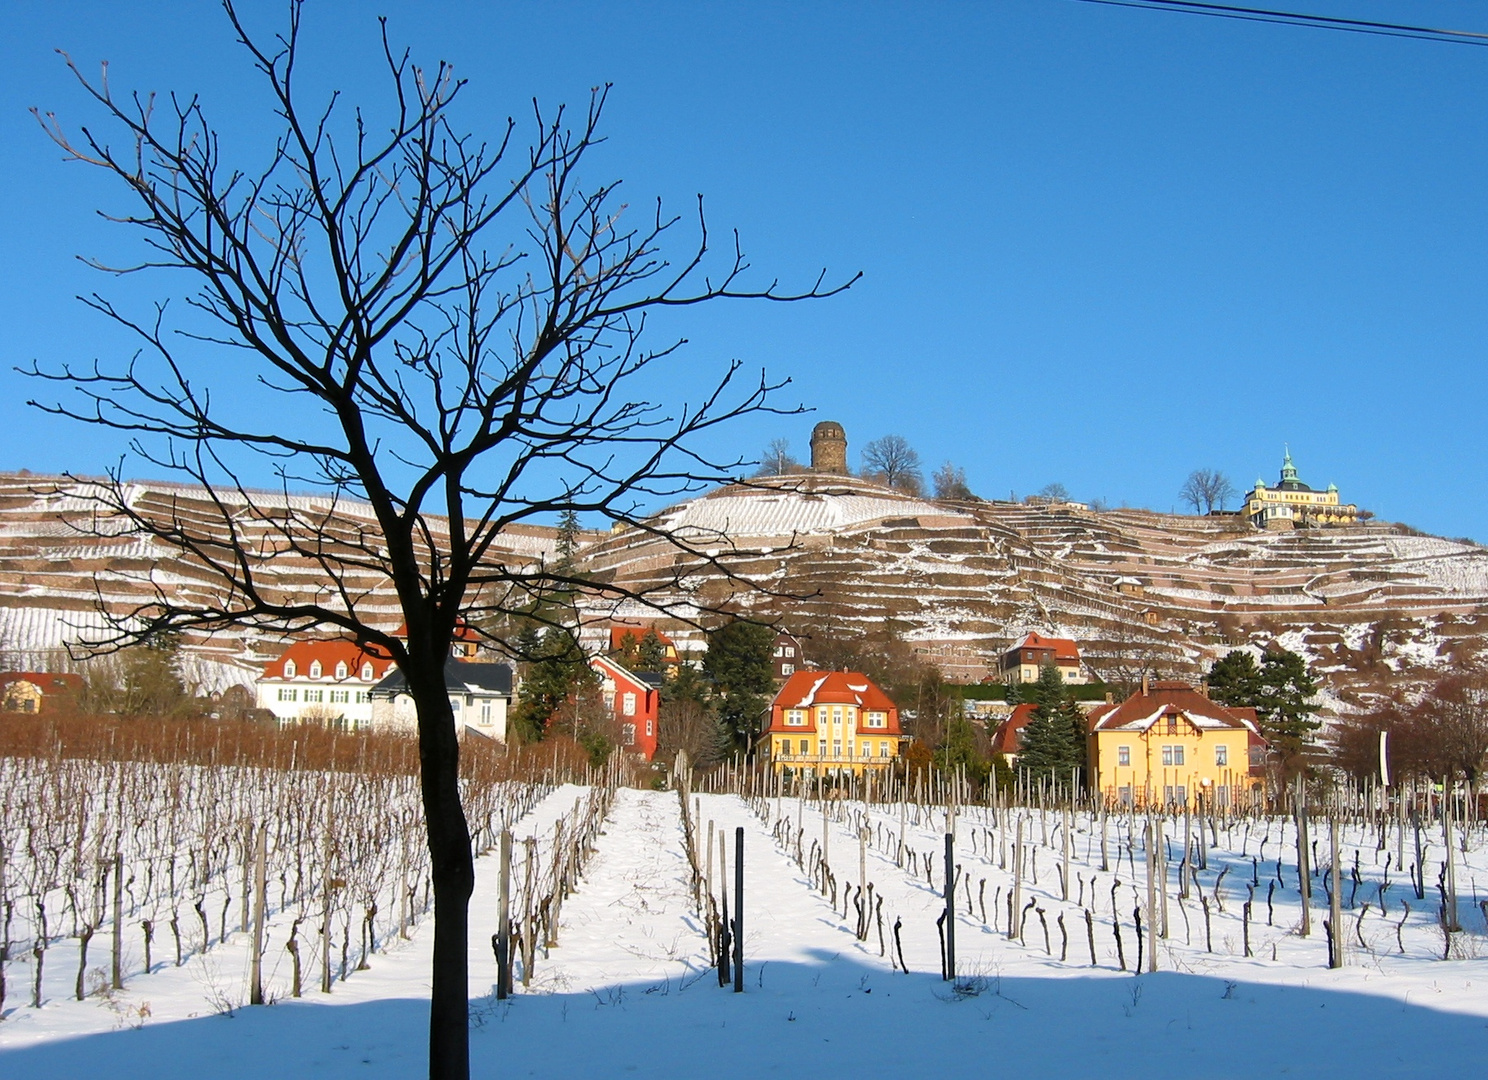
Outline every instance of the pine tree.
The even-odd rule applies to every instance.
[[[524,656],[530,657],[511,716],[511,729],[520,741],[531,742],[544,738],[550,718],[572,696],[595,678],[578,643],[570,633],[550,627],[540,637],[534,632],[525,633],[519,645]]]
[[[703,668],[714,681],[721,697],[717,707],[719,719],[730,734],[734,749],[747,751],[752,745],[774,689],[773,646],[777,633],[766,625],[736,619],[711,634]]]
[[[1214,663],[1208,675],[1209,695],[1211,699],[1229,707],[1258,707],[1262,694],[1262,677],[1261,670],[1250,653],[1242,650],[1233,650]]]
[[[636,645],[633,671],[640,673],[650,673],[661,674],[666,672],[667,668],[666,648],[657,630],[653,627],[647,629]]]
[[[1311,702],[1318,688],[1302,656],[1287,650],[1275,648],[1269,650],[1260,669],[1260,691],[1256,706],[1263,733],[1280,755],[1290,773],[1321,723],[1313,718],[1319,707]]]
[[[1054,665],[1048,664],[1042,668],[1038,681],[1022,691],[1023,700],[1034,704],[1029,720],[1021,733],[1017,768],[1035,780],[1048,777],[1057,788],[1068,786],[1073,769],[1081,779],[1086,766],[1087,729],[1084,716]]]
[[[569,507],[560,514],[556,542],[557,569],[561,573],[566,573],[572,569],[578,544],[580,525],[577,513]]]

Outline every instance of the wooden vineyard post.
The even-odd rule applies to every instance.
[[[1007,936],[1009,940],[1022,940],[1019,931],[1022,921],[1019,915],[1021,903],[1023,859],[1023,829],[1024,821],[1020,813],[1017,819],[1013,855],[1013,892]]]
[[[734,968],[733,973],[733,992],[742,993],[744,989],[743,945],[744,941],[744,827],[737,827],[735,835],[735,905],[733,935]]]
[[[954,981],[956,977],[955,962],[955,933],[954,929],[956,918],[954,903],[955,879],[954,838],[952,833],[948,832],[944,836],[945,852],[944,860],[945,866],[945,935],[946,957],[945,969],[947,979]]]
[[[1299,886],[1302,908],[1301,936],[1305,938],[1310,935],[1311,925],[1311,896],[1310,879],[1311,873],[1308,846],[1308,828],[1305,789],[1300,775],[1297,780],[1297,837]]]
[[[115,854],[113,867],[114,887],[112,917],[111,984],[113,989],[118,990],[123,988],[122,970],[123,905],[123,860],[121,852]]]
[[[1147,926],[1144,928],[1147,936],[1147,969],[1149,973],[1157,971],[1157,936],[1155,867],[1157,856],[1153,820],[1149,817],[1145,831],[1147,911]]]
[[[1461,928],[1458,917],[1456,878],[1456,861],[1453,842],[1452,831],[1454,812],[1454,799],[1450,796],[1448,786],[1449,778],[1444,777],[1443,784],[1442,820],[1443,836],[1446,857],[1445,892],[1445,926],[1448,933],[1459,932]]]
[[[266,903],[266,870],[267,828],[261,825],[255,829],[253,868],[253,923],[252,952],[250,958],[250,1005],[264,1005],[262,973],[262,959],[265,927]]]
[[[902,868],[904,864],[905,834],[907,823],[907,791],[901,791],[901,804],[900,823],[896,854],[896,866]]]
[[[497,1000],[506,1000],[512,988],[510,917],[511,852],[512,835],[509,829],[503,828],[500,835],[499,846],[498,921],[495,950],[498,967]]]
[[[869,837],[869,831],[866,826],[859,828],[859,858],[860,868],[859,887],[866,889],[867,885],[866,872],[866,850]]]
[[[1336,807],[1329,819],[1331,849],[1330,926],[1329,924],[1330,968],[1341,968],[1344,964],[1344,937],[1341,914],[1341,876],[1339,842],[1339,828]]]

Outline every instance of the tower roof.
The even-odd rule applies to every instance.
[[[1300,481],[1297,470],[1293,463],[1288,447],[1284,447],[1284,460],[1279,481],[1278,488],[1282,490],[1293,491],[1312,491],[1310,487]]]

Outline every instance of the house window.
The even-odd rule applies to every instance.
[[[881,728],[886,727],[887,718],[885,713],[880,712],[869,712],[865,714],[865,726],[869,728]]]
[[[840,740],[834,740],[832,752],[834,758],[840,758],[842,751],[842,744]]]
[[[627,723],[622,725],[622,742],[626,745],[634,745],[636,733],[636,725],[632,723]]]
[[[1124,785],[1118,788],[1118,800],[1121,805],[1130,806],[1132,803],[1132,787],[1129,785]]]
[[[1175,788],[1170,785],[1164,786],[1164,803],[1171,806],[1175,800]]]
[[[654,728],[654,719],[648,718],[646,722],[646,733],[647,737],[651,737],[655,735]]]
[[[1173,763],[1176,766],[1181,766],[1185,764],[1185,748],[1181,745],[1176,745],[1172,748],[1174,760]]]
[[[371,699],[369,691],[357,691],[355,695],[355,702],[358,704],[364,704],[369,703]]]
[[[1163,766],[1170,767],[1174,764],[1173,753],[1173,746],[1164,744],[1161,748],[1161,762]]]
[[[860,756],[864,758],[869,758],[871,751],[871,745],[865,741],[864,743],[860,744],[861,748]]]
[[[338,679],[345,679],[348,674],[348,665],[344,662],[338,662],[335,671],[335,677]]]
[[[622,714],[626,716],[634,716],[636,712],[636,694],[632,692],[627,692],[622,697]]]
[[[884,741],[879,741],[879,758],[887,758],[889,755],[889,744]]]
[[[819,749],[819,757],[825,758],[827,750],[827,745],[825,740],[820,740],[818,745]]]
[[[361,671],[361,677],[363,681],[371,681],[374,676],[374,669],[372,663],[368,662],[363,664]]]
[[[1228,765],[1228,747],[1224,744],[1217,744],[1215,748],[1215,764],[1219,767],[1224,767]]]
[[[480,708],[480,723],[488,727],[492,722],[492,704],[488,701],[482,701]]]
[[[786,714],[786,724],[800,727],[806,723],[806,716],[804,710],[788,710]]]
[[[318,689],[306,689],[304,699],[308,703],[319,703],[323,701],[323,691]]]
[[[451,698],[450,701],[452,711],[456,713],[460,712],[462,702],[456,698]]]
[[[317,660],[311,663],[309,671],[310,678],[317,679],[321,677],[323,669],[320,662]]]
[[[1118,746],[1118,765],[1124,767],[1130,766],[1130,746]]]
[[[283,669],[285,678],[295,678],[297,670],[294,660],[285,660]]]
[[[791,646],[785,646],[783,650],[783,654],[785,657],[792,658],[795,656],[795,649]]]
[[[802,755],[806,755],[810,753],[810,741],[807,739],[800,739],[800,752]]]
[[[1179,719],[1175,716],[1170,716],[1167,720],[1167,734],[1171,735],[1175,735],[1179,733]]]
[[[781,666],[781,672],[785,675],[792,675],[795,669],[793,664],[787,663],[783,663]]]
[[[333,704],[343,704],[349,702],[349,692],[344,690],[332,690],[330,693],[330,702]]]
[[[293,702],[297,701],[298,694],[296,689],[290,688],[280,688],[278,691],[278,701],[283,702]]]
[[[840,725],[843,719],[843,711],[841,707],[837,707],[832,709],[832,720],[834,725]]]

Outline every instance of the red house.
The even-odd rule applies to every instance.
[[[591,667],[601,678],[605,706],[613,711],[620,744],[623,748],[639,754],[648,762],[655,756],[658,742],[659,687],[664,676],[633,673],[608,657],[597,656],[590,660]]]

